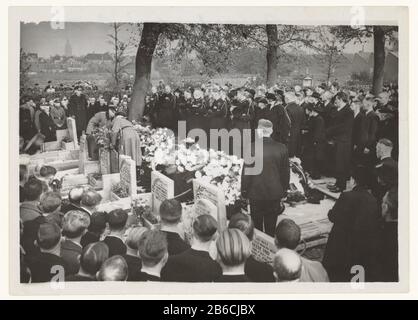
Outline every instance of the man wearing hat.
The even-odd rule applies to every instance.
[[[241,88],[237,93],[236,100],[235,98],[231,104],[232,122],[232,128],[236,128],[240,130],[242,135],[244,129],[251,129],[251,124],[254,114],[252,106],[252,101],[251,94]]]
[[[245,158],[241,184],[241,191],[244,198],[248,198],[250,202],[251,217],[253,218],[254,224],[258,230],[263,231],[272,236],[274,235],[277,219],[282,207],[281,200],[285,195],[289,186],[289,179],[290,173],[288,152],[285,145],[272,139],[271,136],[273,132],[273,125],[270,120],[260,119],[258,124],[257,131],[258,136],[262,139],[263,147],[262,152],[256,152],[256,141],[251,144],[251,153],[255,160],[263,164],[261,173],[255,175],[251,174],[247,171],[250,166]]]
[[[73,94],[70,98],[68,108],[68,112],[69,116],[74,118],[76,122],[77,137],[80,137],[82,133],[86,128],[87,124],[87,106],[88,102],[85,96],[82,92],[82,86],[76,86]]]
[[[56,126],[56,129],[59,130],[65,129],[67,128],[66,121],[66,112],[64,108],[61,104],[61,101],[57,98],[55,99],[54,100],[53,105],[50,109],[50,115]]]
[[[270,120],[273,125],[273,131],[272,138],[277,141],[282,143],[287,146],[289,140],[290,130],[290,119],[283,105],[285,101],[282,101],[281,95],[276,95],[272,93],[267,93],[266,98],[269,104],[269,115],[266,119]]]
[[[176,101],[175,97],[171,91],[171,86],[166,85],[163,93],[159,97],[158,101],[155,106],[155,119],[157,127],[168,128],[174,131],[178,130],[177,129],[177,116]]]
[[[206,117],[205,119],[206,111],[204,101],[204,95],[203,91],[198,88],[193,90],[193,97],[189,97],[189,94],[185,92],[186,106],[185,104],[186,118],[186,123],[187,133],[196,128],[200,128],[201,129],[205,127]]]
[[[208,132],[208,137],[210,137],[210,129],[218,130],[227,128],[227,101],[221,98],[218,88],[213,88],[212,93],[207,110],[207,116],[209,121]],[[221,150],[220,138],[218,142],[214,141],[209,143],[214,146],[213,143],[218,143],[218,149]]]

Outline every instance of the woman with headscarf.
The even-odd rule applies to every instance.
[[[134,128],[132,123],[126,119],[125,115],[118,112],[115,117],[112,121],[111,126],[111,147],[113,147],[121,154],[129,156],[136,162],[136,167],[141,166],[142,160],[141,147],[140,140],[139,136],[137,132]]]

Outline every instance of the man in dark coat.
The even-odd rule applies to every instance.
[[[250,200],[251,215],[254,221],[255,227],[261,231],[265,230],[266,233],[273,236],[281,206],[281,200],[285,195],[288,189],[290,174],[288,152],[286,146],[272,139],[271,135],[273,132],[273,125],[269,120],[261,119],[258,126],[257,131],[262,135],[262,150],[257,150],[257,147],[261,142],[256,140],[251,146],[251,153],[255,158],[255,167],[251,169],[247,158],[243,170],[241,188],[242,195]],[[263,165],[261,173],[255,174],[251,170],[262,163]]]
[[[171,256],[168,259],[167,263],[161,272],[162,281],[191,282],[213,282],[219,278],[222,274],[222,268],[217,262],[210,257],[209,252],[210,246],[216,236],[217,228],[217,221],[210,215],[205,214],[197,217],[193,223],[193,244],[191,248],[177,255]]]
[[[165,87],[165,92],[160,95],[154,109],[156,125],[157,127],[168,128],[176,132],[177,128],[177,118],[176,99],[174,95],[172,94],[170,85]]]
[[[372,171],[373,177],[372,183],[370,186],[373,193],[380,203],[386,192],[398,184],[398,163],[392,158],[393,144],[390,140],[384,138],[378,141],[376,147],[376,154],[378,162],[375,166]]]
[[[100,108],[99,102],[97,101],[96,101],[95,97],[89,97],[88,101],[87,110],[87,124],[91,118],[98,112],[101,111]]]
[[[356,166],[362,164],[364,165],[364,150],[366,146],[367,142],[366,119],[365,114],[361,108],[361,102],[358,98],[354,98],[350,106],[353,111],[354,115],[352,135],[352,148],[353,152],[352,161],[353,165]]]
[[[374,96],[369,95],[364,98],[363,103],[363,110],[365,114],[364,125],[365,136],[365,140],[362,157],[363,157],[363,165],[370,169],[367,173],[369,186],[373,187],[376,182],[376,178],[373,174],[373,167],[377,164],[376,152],[375,154],[376,147],[379,124],[380,121],[378,116],[374,111],[375,102],[374,100]]]
[[[244,93],[240,91],[238,91],[236,100],[234,99],[231,105],[232,120],[231,124],[232,128],[238,128],[242,133],[244,129],[251,129],[251,125],[252,119],[254,115],[252,107],[252,101],[247,97],[248,93]]]
[[[49,282],[53,279],[59,277],[64,277],[66,274],[66,263],[60,256],[61,231],[57,224],[51,223],[41,223],[37,233],[36,242],[40,250],[40,251],[32,255],[28,256],[26,261],[31,272],[31,277],[32,283]]]
[[[37,132],[36,128],[34,125],[33,120],[35,111],[33,106],[34,104],[32,99],[28,99],[25,103],[20,105],[19,112],[19,135],[24,138],[25,142],[30,140]]]
[[[302,141],[301,133],[302,127],[306,119],[304,109],[300,105],[295,102],[296,96],[292,93],[286,93],[285,97],[287,105],[286,106],[286,110],[290,119],[290,134],[288,147],[289,149],[289,157],[291,158],[295,156],[299,158],[301,157],[301,147]]]
[[[304,149],[303,156],[303,166],[311,175],[312,179],[319,179],[324,171],[325,148],[326,144],[325,127],[324,120],[321,115],[317,105],[314,105],[308,102],[305,106],[306,110],[309,114],[309,118],[306,124],[306,136]]]
[[[227,128],[227,102],[221,98],[218,91],[214,90],[212,93],[212,98],[209,105],[207,109],[207,116],[209,119],[209,129],[214,129],[218,130]]]
[[[181,221],[181,217],[182,209],[180,202],[175,199],[166,199],[161,203],[159,211],[160,215],[161,230],[165,235],[167,240],[168,252],[169,256],[173,255],[177,255],[191,248],[181,237],[182,231],[179,225]]]
[[[273,132],[271,138],[276,141],[280,142],[286,145],[288,141],[290,129],[290,121],[283,106],[279,103],[277,103],[277,97],[271,93],[266,93],[266,100],[264,99],[259,100],[255,113],[254,124],[254,128],[257,128],[258,122],[261,119],[265,119],[270,121],[273,125]],[[268,102],[265,108],[264,105]]]
[[[323,264],[327,271],[331,282],[349,282],[355,275],[364,276],[363,281],[379,281],[379,262],[378,264],[380,237],[380,219],[378,205],[374,196],[367,190],[366,185],[365,172],[367,169],[363,167],[356,167],[353,171],[353,178],[356,185],[352,191],[342,193],[332,209],[329,211],[328,218],[333,224],[328,240],[323,260]],[[362,274],[352,273],[353,266],[359,266],[363,268]]]
[[[346,183],[349,177],[351,157],[351,144],[352,130],[354,115],[348,104],[348,96],[342,92],[338,92],[335,98],[335,103],[337,107],[337,110],[330,126],[326,130],[327,139],[335,146],[335,175],[336,181],[335,185],[329,186],[327,187],[333,192],[343,192],[346,188]]]
[[[50,106],[48,105],[42,105],[41,108],[42,112],[39,114],[40,132],[41,133],[45,136],[45,142],[49,142],[57,140],[56,139],[56,127],[54,122],[50,115]]]
[[[120,209],[116,209],[109,212],[107,216],[108,224],[110,232],[102,241],[108,246],[109,250],[109,258],[116,255],[120,255],[122,256],[126,254],[127,250],[124,240],[123,236],[125,232],[128,218],[128,214],[124,210]]]
[[[324,100],[323,103],[323,111],[321,112],[321,116],[322,116],[325,122],[325,126],[328,127],[330,124],[335,111],[336,111],[336,107],[332,102],[331,100]],[[332,99],[332,94],[328,91],[324,93],[323,97],[327,98]]]
[[[69,116],[75,118],[76,123],[77,137],[80,137],[84,129],[86,129],[88,121],[87,112],[87,106],[88,102],[84,94],[82,94],[82,87],[78,85],[75,89],[75,93],[70,97],[68,108],[68,112]]]
[[[363,103],[363,107],[365,114],[365,125],[366,139],[364,151],[366,163],[364,164],[371,168],[376,162],[376,156],[374,152],[376,146],[377,138],[379,123],[379,118],[373,109],[375,104],[373,96],[365,96]]]
[[[187,134],[192,130],[197,128],[202,129],[205,127],[206,117],[205,119],[206,111],[203,96],[203,92],[199,89],[195,89],[193,92],[193,97],[189,97],[189,93],[186,89],[185,96],[186,101],[184,106],[186,122],[186,126]]]

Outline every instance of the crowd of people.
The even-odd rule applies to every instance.
[[[281,282],[289,281],[320,282],[329,281],[327,273],[320,263],[301,257],[295,250],[300,241],[301,231],[298,225],[290,219],[284,219],[277,225],[275,239],[278,250],[271,265],[256,260],[251,253],[251,243],[254,237],[254,224],[250,216],[242,213],[235,215],[230,219],[227,230],[220,230],[217,221],[210,215],[200,215],[193,222],[192,240],[188,242],[182,238],[181,215],[182,210],[181,203],[174,199],[165,200],[160,207],[160,228],[153,230],[136,224],[124,209],[116,209],[109,212],[101,212],[96,209],[101,200],[100,195],[95,190],[77,187],[70,191],[68,200],[62,200],[59,194],[49,190],[42,181],[32,178],[24,186],[28,200],[21,205],[21,282],[26,283],[50,282],[60,271],[64,281],[153,281],[186,282]]]
[[[193,238],[190,245],[184,240],[181,228],[181,204],[175,200],[166,200],[160,207],[160,230],[152,230],[132,225],[126,212],[118,209],[107,213],[95,211],[102,198],[94,190],[78,188],[71,190],[66,201],[47,183],[54,174],[53,168],[46,167],[38,177],[27,177],[25,168],[21,167],[21,278],[22,282],[44,282],[52,279],[51,266],[61,265],[68,281],[96,280],[107,281],[150,281],[241,282],[306,281],[310,282],[351,281],[351,267],[358,265],[365,267],[365,281],[398,281],[397,199],[398,193],[398,98],[396,85],[385,86],[383,92],[376,96],[367,91],[342,88],[336,83],[319,85],[315,88],[267,86],[233,88],[209,82],[194,88],[173,88],[161,82],[146,97],[144,121],[155,127],[167,127],[177,132],[177,121],[185,119],[188,132],[193,129],[248,129],[262,133],[265,152],[263,156],[264,169],[260,175],[252,177],[243,176],[242,195],[250,201],[251,215],[237,214],[231,217],[227,230],[220,230],[215,220],[209,216],[199,216],[193,224]],[[102,96],[86,97],[78,85],[69,99],[65,97],[48,101],[45,96],[36,102],[33,97],[25,97],[20,109],[21,152],[36,152],[34,137],[41,135],[43,141],[55,141],[55,131],[66,127],[66,117],[75,117],[78,137],[84,132],[89,136],[95,127],[106,126],[114,132],[112,144],[120,146],[119,152],[130,155],[139,166],[141,162],[139,136],[126,116],[130,99],[129,94],[120,98],[114,96],[108,101]],[[313,179],[332,175],[337,181],[328,187],[331,192],[342,193],[328,216],[333,225],[321,264],[301,257],[295,250],[300,241],[300,229],[293,221],[285,219],[276,224],[278,215],[283,211],[281,204],[289,185],[289,160],[293,157],[301,158],[303,166]],[[275,237],[278,250],[271,265],[259,262],[251,256],[251,244],[255,227]],[[345,192],[349,179],[354,188]],[[210,248],[216,243],[216,252]]]

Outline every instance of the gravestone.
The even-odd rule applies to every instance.
[[[137,193],[136,174],[136,162],[130,157],[125,155],[121,155],[120,158],[120,183],[122,187],[127,189],[128,191],[129,196],[133,199]]]
[[[277,249],[274,242],[274,238],[262,232],[257,229],[254,229],[254,237],[252,243],[252,256],[257,260],[261,262],[265,262],[271,264],[272,264],[275,253]]]
[[[61,150],[61,142],[56,141],[52,141],[50,142],[46,142],[42,144],[41,150],[42,152],[57,151]]]
[[[84,174],[87,175],[95,173],[100,173],[100,165],[99,161],[93,161],[89,160],[84,163]]]
[[[104,148],[100,148],[99,151],[100,172],[102,174],[109,174],[111,173],[110,162],[110,154],[109,150]]]
[[[216,205],[207,199],[201,198],[196,200],[193,206],[194,214],[197,216],[201,215],[206,214],[213,216],[217,221],[218,219],[218,209]]]
[[[69,134],[69,130],[67,129],[59,129],[61,130],[56,130],[57,141],[61,143],[61,141],[65,138],[70,137]],[[68,121],[67,122],[68,124]]]
[[[110,156],[110,173],[118,173],[119,171],[120,163],[119,154],[116,150],[112,149],[109,153],[110,153],[109,158]]]
[[[159,216],[159,210],[161,203],[165,200],[174,198],[174,181],[161,173],[157,171],[151,171],[151,184],[152,202],[151,200],[152,207],[152,211],[155,215]]]
[[[76,123],[74,118],[68,117],[67,120],[68,135],[73,142],[74,144],[74,149],[78,149],[79,147],[77,136]]]
[[[113,174],[106,174],[102,175],[103,187],[103,200],[106,201],[110,200],[110,195],[112,188],[112,186],[120,182],[120,175],[119,173],[115,173]]]
[[[227,226],[226,209],[224,196],[223,191],[219,188],[209,183],[200,180],[194,179],[193,182],[193,186],[194,200],[196,205],[196,209],[201,211],[205,211],[210,215],[213,207],[209,206],[208,202],[212,203],[217,209],[217,214],[214,216],[217,220],[220,231],[223,231]],[[199,201],[204,198],[207,201]]]
[[[80,137],[79,156],[79,171],[84,174],[85,168],[85,164],[88,160],[88,153],[86,137],[84,134]]]

